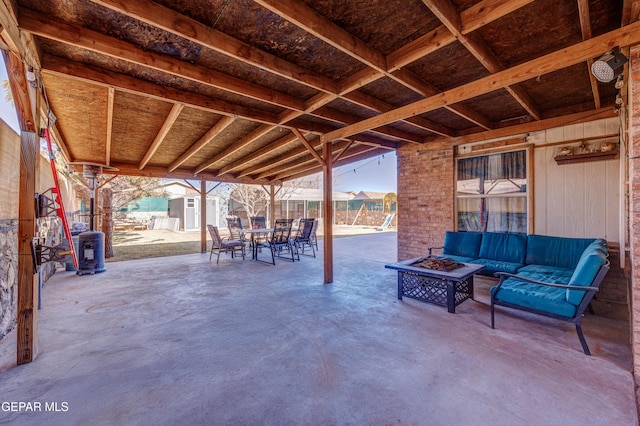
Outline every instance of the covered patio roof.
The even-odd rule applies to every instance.
[[[624,48],[640,41],[639,2],[600,0],[412,0],[404,2],[260,0],[213,1],[85,0],[21,0],[5,3],[0,19],[6,49],[18,54],[31,71],[28,83],[45,89],[40,109],[65,157],[72,162],[96,162],[118,168],[124,174],[260,183],[274,183],[322,171],[323,143],[330,144],[334,166],[378,155],[406,144],[453,144],[612,116],[617,92],[612,83],[598,83],[588,70],[595,59],[616,45]]]

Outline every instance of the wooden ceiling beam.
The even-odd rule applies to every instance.
[[[365,145],[380,148],[386,149],[388,151],[395,151],[400,145],[400,143],[392,142],[388,141],[380,140],[374,137],[369,137],[363,134],[358,134],[350,138],[346,138],[346,140],[355,140],[360,145]]]
[[[623,26],[638,21],[640,18],[640,0],[623,0],[622,18],[621,23]]]
[[[278,117],[273,114],[215,99],[211,97],[184,91],[166,86],[162,86],[133,77],[100,68],[82,64],[55,56],[45,54],[43,58],[43,74],[56,74],[108,87],[112,86],[116,88],[127,92],[146,96],[166,102],[168,100],[185,104],[195,108],[228,116],[232,115],[259,122],[277,125]]]
[[[273,130],[274,126],[268,125],[262,125],[238,141],[234,143],[222,152],[215,155],[206,161],[200,164],[194,171],[194,175],[198,174],[222,160],[235,153],[241,149],[249,145],[272,130]]]
[[[149,0],[129,0],[125,2],[120,0],[89,0],[95,3],[108,8],[129,17],[136,19],[174,34],[245,63],[270,72],[298,83],[326,92],[337,93],[338,87],[336,83],[301,67],[231,37],[196,20]]]
[[[340,89],[339,94],[340,96],[358,89],[378,80],[386,75],[385,74],[369,67],[367,67],[339,81]]]
[[[511,13],[533,2],[535,0],[484,0],[463,11],[460,15],[461,33],[465,35],[485,25]]]
[[[255,177],[259,179],[268,178],[273,175],[275,179],[280,180],[282,176],[286,176],[293,173],[299,173],[310,169],[314,169],[318,167],[318,163],[313,160],[313,158],[307,155],[307,159],[289,162],[277,168],[273,168]],[[332,145],[332,153],[340,153],[350,145],[349,141],[341,141]],[[352,156],[364,151],[370,151],[377,148],[367,146],[363,146],[361,147],[355,147],[350,150],[347,156],[345,152],[345,158]]]
[[[17,114],[18,122],[21,131],[28,132],[36,132],[40,125],[36,126],[36,119],[29,93],[30,89],[30,85],[26,78],[26,70],[25,65],[17,54],[11,51],[5,51],[1,51],[3,57],[11,90],[12,98],[15,108]]]
[[[281,76],[335,96],[333,99],[325,98],[326,104],[337,97],[342,90],[337,83],[323,77],[315,75],[311,72],[296,65],[287,62],[211,28],[195,20],[149,0],[130,0],[125,3],[118,0],[90,0],[93,2],[187,39],[212,49],[246,63],[274,73]],[[294,112],[285,115],[282,124],[298,116]],[[382,59],[374,59],[385,65],[386,61],[383,55],[375,53]],[[362,53],[364,48],[355,48],[352,53]],[[441,134],[444,126],[440,126],[436,133]],[[300,3],[295,3],[295,8],[301,7]],[[341,30],[341,34],[349,34]],[[365,50],[372,51],[367,46]],[[372,79],[370,75],[365,80]],[[296,110],[300,108],[290,108]]]
[[[162,178],[189,179],[193,179],[193,173],[191,169],[178,168],[170,173],[166,167],[156,166],[146,166],[143,170],[139,170],[136,164],[122,163],[115,162],[111,165],[119,170],[113,174],[132,176],[140,176]],[[208,172],[203,172],[197,177],[200,180],[232,183],[259,184],[268,185],[276,181],[259,180],[246,178],[237,178],[231,175],[219,176],[214,173]]]
[[[352,140],[348,140],[346,146],[340,152],[334,153],[332,152],[333,155],[332,162],[337,162],[349,149],[352,146],[356,143],[355,139],[350,139]]]
[[[513,85],[509,86],[505,86],[505,90],[525,109],[530,116],[537,120],[542,119],[542,114],[526,91],[521,87]]]
[[[391,74],[398,82],[415,91],[425,97],[432,96],[441,92],[439,90],[407,69],[400,69]],[[460,104],[454,105],[446,105],[444,108],[465,119],[486,129],[490,129],[495,127],[495,123],[473,110],[472,109]]]
[[[61,153],[66,162],[73,162],[70,153],[65,141],[58,128],[55,120],[49,120],[48,124],[48,128],[50,135],[52,140],[60,150]],[[40,116],[44,118],[49,117],[49,114],[53,114],[55,117],[55,113],[50,109],[51,107],[45,102],[40,102]],[[46,123],[44,127],[47,127]]]
[[[617,45],[624,47],[640,42],[640,23],[637,22],[629,25],[532,60],[430,97],[345,127],[325,134],[326,141],[347,137],[360,132],[419,114],[434,110],[448,104],[455,103],[492,92],[498,89],[520,83],[532,78],[574,65],[607,51]]]
[[[531,132],[539,131],[562,126],[615,117],[617,114],[614,108],[607,107],[596,110],[592,110],[550,118],[517,125],[500,128],[484,132],[480,132],[448,139],[442,138],[433,141],[432,143],[437,145],[442,144],[457,145],[482,141],[505,137],[514,136]]]
[[[328,120],[341,124],[352,124],[360,121],[360,118],[350,114],[335,110],[331,108],[327,107],[313,111],[311,115]],[[374,129],[370,129],[371,132],[379,134],[383,136],[390,137],[404,141],[418,144],[423,143],[423,138],[389,126],[382,126]]]
[[[303,3],[290,0],[256,0],[257,3],[291,22],[295,25],[366,65],[379,73],[381,77],[386,75],[391,76],[387,71],[386,58],[382,53],[370,47],[357,38],[318,13]],[[375,75],[370,71],[361,71],[353,78],[346,81],[352,91],[365,81],[374,81]],[[377,113],[384,111],[374,107]],[[372,108],[371,104],[361,106]],[[431,131],[436,130],[429,127],[425,129]],[[416,121],[407,120],[412,124]],[[440,129],[445,126],[440,126],[435,129]],[[432,123],[422,123],[428,125]]]
[[[237,174],[238,177],[243,177],[251,175],[255,175],[258,173],[266,171],[264,175],[274,174],[269,172],[282,164],[308,154],[310,155],[309,148],[303,145],[298,145],[298,146],[290,148],[287,152],[276,157],[267,159],[261,163],[248,168]],[[318,139],[308,142],[312,149],[321,148],[322,142]],[[297,135],[294,141],[298,139]]]
[[[147,164],[158,149],[164,140],[180,114],[184,107],[184,105],[179,103],[174,103],[162,126],[149,147],[143,158],[139,163],[138,167],[141,171]],[[114,89],[111,87],[110,91]]]
[[[340,160],[333,165],[334,168],[343,165],[370,158],[378,155],[382,155],[384,152],[376,148],[358,147],[358,149],[352,148],[341,157]],[[295,168],[289,169],[277,175],[273,178],[281,181],[290,180],[310,175],[316,173],[321,172],[323,169],[311,164],[302,166],[296,169]]]
[[[168,166],[168,171],[172,172],[207,145],[219,134],[233,123],[235,119],[234,117],[224,116],[220,120],[192,145],[177,159]]]
[[[355,91],[345,95],[344,98],[351,102],[364,106],[369,105],[369,108],[373,109],[377,112],[383,113],[393,110],[393,106],[381,100],[359,91]],[[422,117],[417,117],[407,117],[404,121],[409,122],[423,129],[433,133],[445,136],[451,136],[455,134],[453,130],[445,126]]]
[[[449,44],[456,40],[455,36],[443,25],[442,25],[411,42],[401,47],[387,56],[387,72],[393,72],[415,61],[424,57]]]
[[[386,58],[382,53],[372,48],[328,19],[322,16],[303,3],[290,0],[256,0],[257,3],[273,12],[353,58],[363,63],[380,74],[379,78],[386,75],[391,76],[387,71]],[[368,70],[357,73],[347,81],[350,90],[360,87],[365,82],[375,81],[375,74]],[[370,103],[366,108],[372,108]],[[425,129],[433,132],[432,128]],[[376,112],[383,112],[377,108]],[[412,125],[414,121],[408,120]]]
[[[119,1],[103,0],[91,0],[94,2],[140,20],[159,27],[165,30],[181,36],[231,56],[237,59],[237,52],[232,52],[230,46],[240,44],[239,49],[258,51],[257,49],[235,40],[224,34],[209,28],[189,18],[179,14],[172,10],[149,2],[145,0],[133,0],[127,3],[126,7],[122,6]],[[372,60],[380,62],[380,71],[383,72],[386,67],[386,61],[383,55],[376,51],[370,48],[360,41],[358,45],[351,53],[352,55],[361,54],[373,59]],[[299,9],[301,5],[297,3],[295,5],[290,1],[286,4],[279,2],[276,3],[281,6],[287,6],[290,12],[293,10],[288,6],[294,6],[293,14],[303,14],[303,17],[297,17],[309,22],[315,19],[326,20],[309,8],[303,13],[294,11]],[[317,89],[330,93],[333,97],[330,96],[323,99],[324,105],[337,97],[339,91],[335,83],[328,81],[321,87],[311,86]],[[221,45],[216,42],[216,47],[209,45],[213,40],[211,36],[212,33],[233,41],[231,44]],[[357,84],[363,84],[368,81],[373,81],[372,72],[368,71],[361,75],[355,76],[355,79],[359,81]],[[337,45],[350,44],[344,41],[353,37],[340,28]],[[305,110],[304,105],[294,104],[293,99],[289,99],[289,102],[284,106],[282,101],[279,105],[297,111]],[[193,34],[185,33],[183,26],[179,26],[175,23],[185,21],[192,26],[192,30],[200,35],[198,36]],[[266,63],[251,63],[252,65],[267,69],[279,75],[285,76],[280,72],[269,67],[269,61]],[[280,123],[285,123],[300,115],[293,112],[284,112],[283,119]],[[144,6],[147,6],[159,13],[156,17],[147,11],[140,9]],[[428,131],[436,130],[436,133],[440,134],[445,130],[444,126],[438,126],[434,129],[427,128]],[[269,96],[261,96],[258,100],[269,102]],[[304,73],[300,69],[296,69],[300,77],[303,73],[309,74],[305,69]],[[308,85],[308,81],[301,80],[296,80],[300,83]],[[357,87],[351,82],[351,91]],[[271,2],[271,6],[275,7],[276,2]],[[290,71],[285,74],[291,76]],[[452,130],[447,133],[453,135]],[[264,55],[269,55],[264,52],[260,52]],[[166,73],[171,71],[163,69]],[[320,32],[317,28],[314,32]],[[372,54],[379,59],[373,58]],[[327,36],[322,39],[326,41]],[[213,82],[218,80],[212,78]],[[230,88],[226,88],[223,90],[230,90]],[[112,48],[115,51],[120,49]]]
[[[302,147],[298,147],[290,150],[285,154],[269,159],[262,163],[244,170],[236,176],[243,177],[263,172],[260,176],[268,176],[274,174],[273,169],[279,165],[285,163],[308,153],[308,149],[306,150]],[[334,146],[347,146],[353,143],[366,146],[386,152],[394,151],[399,145],[391,142],[382,141],[362,135],[356,135],[353,139],[349,139],[335,143]],[[284,145],[281,144],[275,147],[266,146],[264,151],[260,157],[268,154],[274,150]],[[313,141],[309,143],[315,148],[321,148],[321,141]],[[258,159],[255,156],[251,161]],[[290,141],[295,141],[295,136]]]
[[[590,22],[589,0],[578,0],[578,6],[580,23],[583,41],[591,38],[592,34]],[[591,57],[587,62],[588,71],[594,102],[595,108],[598,109],[601,107],[601,102],[599,93],[598,82],[594,75],[591,72],[591,67],[594,61]]]
[[[456,40],[458,33],[465,35],[481,26],[498,19],[532,2],[534,0],[484,0],[461,13],[458,20],[456,11],[449,2],[442,1],[437,3],[451,15],[451,19],[462,29],[458,32],[450,31],[447,26],[443,25],[395,51],[387,56],[388,72],[394,72],[390,76],[400,83],[426,96],[430,96],[438,92],[435,88],[424,90],[420,82],[408,74],[408,70],[400,70],[400,68],[431,53],[440,48]],[[486,129],[494,128],[496,124],[474,111],[461,105],[450,105],[445,107],[452,112]],[[536,116],[540,115],[530,98],[521,90],[517,90],[512,93],[531,115]],[[423,79],[422,84],[428,84]]]
[[[113,123],[114,106],[115,98],[115,90],[113,87],[109,87],[107,97],[107,111],[106,130],[105,155],[105,164],[109,167],[111,159],[111,154]]]
[[[446,27],[484,67],[492,73],[494,73],[504,70],[504,67],[500,61],[477,33],[465,35],[461,32],[462,21],[460,15],[453,4],[450,0],[422,0],[423,2]],[[537,108],[532,102],[529,96],[522,89],[506,88],[518,103],[520,103],[525,110],[536,119],[540,119],[541,115]]]
[[[361,40],[343,29],[332,21],[317,13],[303,2],[291,0],[254,0],[254,2],[273,12],[344,53],[362,62],[368,66],[380,72],[386,72],[386,60],[383,54],[369,46]]]
[[[299,162],[294,162],[295,159],[308,154],[310,150],[299,147],[290,150],[286,153],[257,165],[242,171],[243,172],[236,175],[239,177],[245,177],[251,175],[256,175],[258,172],[257,178],[264,178],[285,170],[287,170],[300,164]],[[396,149],[398,145],[386,145],[382,143],[376,143],[372,141],[367,142],[362,140],[362,135],[358,135],[353,139],[349,139],[334,143],[334,147],[345,147],[345,150],[354,144],[366,146],[366,150],[373,149],[379,150],[387,153]],[[318,141],[309,142],[313,149],[321,148],[322,144]],[[287,165],[276,167],[284,163]],[[344,155],[340,152],[339,156]]]
[[[321,155],[320,155],[305,137],[298,129],[293,128],[292,130],[294,134],[295,134],[297,138],[304,146],[308,151],[310,153],[313,155],[320,165],[325,165],[325,162]]]
[[[73,162],[73,158],[71,156],[68,148],[63,136],[61,134],[56,124],[55,123],[49,127],[49,132],[55,143],[59,147],[64,158],[68,162]]]
[[[298,138],[292,133],[290,133],[285,136],[275,141],[240,159],[220,169],[217,173],[220,175],[226,174],[243,167],[248,163],[256,160],[267,155],[275,150],[295,141]],[[241,172],[239,176],[244,176]]]
[[[20,28],[36,35],[113,58],[187,79],[202,84],[256,100],[289,109],[302,110],[305,105],[302,101],[291,96],[241,80],[205,67],[199,66],[164,55],[144,50],[124,41],[84,28],[69,25],[29,9],[22,8],[20,15]]]

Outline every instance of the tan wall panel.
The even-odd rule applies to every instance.
[[[20,152],[20,136],[4,122],[0,119],[0,182],[1,186],[0,219],[18,219],[19,178]],[[45,153],[41,153],[38,162],[38,192],[43,193],[54,186],[49,159]],[[65,208],[68,213],[79,209],[79,202],[72,190],[72,187],[64,176],[58,173]],[[63,166],[61,164],[57,164],[58,170]]]
[[[538,146],[534,151],[535,183],[535,233],[572,237],[602,237],[611,242],[618,242],[619,200],[619,159],[583,163],[559,165],[553,160],[562,144],[549,146]],[[580,144],[575,139],[602,136],[615,133],[617,128],[617,119],[607,119],[552,129],[537,133],[531,137],[536,145],[554,144],[564,141],[571,141],[568,145],[576,147]],[[588,141],[586,145],[595,147],[605,140]],[[606,141],[614,142],[615,138]]]
[[[0,219],[18,219],[18,214],[19,175],[20,153],[20,138],[4,121],[0,120],[0,180],[1,188]]]

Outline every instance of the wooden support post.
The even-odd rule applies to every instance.
[[[324,229],[324,283],[328,284],[333,282],[333,234],[332,223],[333,213],[332,190],[332,144],[326,141],[323,145],[323,181]]]
[[[21,131],[20,162],[20,176],[18,208],[18,247],[17,290],[17,365],[33,362],[38,353],[37,337],[38,327],[38,316],[37,305],[39,297],[38,278],[31,250],[31,242],[35,235],[36,227],[35,196],[37,185],[37,170],[39,150],[37,121],[34,117],[37,110],[38,97],[35,89],[25,78],[25,67],[21,59],[15,53],[2,50],[2,52]]]
[[[201,244],[201,253],[207,253],[207,198],[206,181],[201,179],[200,184],[200,212]]]
[[[274,227],[275,225],[275,187],[273,183],[270,186],[270,190],[269,194],[270,198],[270,227]]]
[[[35,271],[35,266],[31,251],[31,241],[35,234],[36,219],[35,214],[36,172],[38,149],[36,134],[33,132],[21,131],[20,169],[19,217],[18,234],[18,251],[19,255],[18,268],[17,332],[17,364],[19,365],[31,362],[36,358],[38,351],[37,341],[38,321],[37,303],[38,299],[38,275]]]

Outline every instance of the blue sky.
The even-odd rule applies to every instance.
[[[352,191],[357,192],[364,190],[383,192],[397,192],[396,155],[394,151],[390,151],[383,156],[379,156],[340,167],[334,168],[334,190],[339,191]],[[19,134],[19,126],[14,106],[10,102],[6,101],[4,93],[0,93],[0,118]],[[7,80],[6,68],[0,55],[0,81]]]
[[[14,105],[6,100],[4,88],[2,88],[0,95],[0,117],[4,121],[17,133],[19,133],[19,126],[16,111]],[[6,67],[4,65],[4,59],[0,55],[0,81],[4,81],[8,79],[6,71]]]
[[[395,151],[390,151],[384,155],[384,159],[380,156],[339,167],[334,169],[334,190],[341,191],[352,191],[357,192],[364,190],[383,192],[397,192],[397,163]]]

